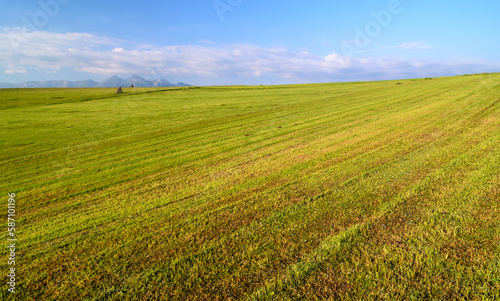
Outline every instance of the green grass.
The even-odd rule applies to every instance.
[[[495,300],[500,299],[500,73],[467,76],[391,81],[279,86],[198,87],[162,89],[125,89],[125,94],[115,95],[113,89],[0,89],[0,163],[3,179],[0,190],[6,207],[9,193],[16,192],[18,249],[16,253],[17,300],[305,300],[370,299],[417,300],[440,299]],[[0,272],[8,273],[7,248],[1,248]],[[12,298],[5,283],[0,289],[0,299]]]

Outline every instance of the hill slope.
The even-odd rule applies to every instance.
[[[0,91],[0,97],[9,103],[0,110],[3,181],[0,188],[7,203],[7,193],[15,193],[19,217],[16,234],[19,240],[17,297],[21,299],[83,300],[88,299],[125,300],[149,299],[180,300],[353,299],[391,298],[396,299],[500,299],[500,151],[500,74],[416,80],[259,87],[226,87],[151,89],[106,96],[103,90],[67,90],[73,93],[52,103],[53,90],[38,90],[39,102],[32,94],[23,106],[24,91]],[[0,292],[3,299],[10,295],[5,284]],[[8,269],[6,259],[0,265],[2,272]],[[7,249],[2,247],[1,256],[7,259]]]

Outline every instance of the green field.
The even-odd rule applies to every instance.
[[[402,300],[500,300],[500,73],[427,79],[281,86],[244,86],[137,89],[125,89],[126,94],[114,95],[115,89],[0,89],[0,154],[3,227],[0,272],[8,275],[7,213],[8,193],[16,193],[16,300],[372,300],[379,299]],[[3,276],[0,299],[13,299]]]

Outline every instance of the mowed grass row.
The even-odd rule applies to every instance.
[[[61,90],[39,90],[42,101],[2,108],[3,178],[2,191],[16,192],[19,200],[20,274],[18,297],[46,299],[111,299],[161,298],[170,300],[237,299],[307,299],[380,297],[421,298],[496,298],[500,289],[499,244],[499,122],[500,74],[417,80],[357,83],[262,87],[211,87],[195,89],[132,91],[120,96],[85,96],[86,90],[74,90],[71,102],[47,103],[50,94]],[[4,90],[4,98],[14,97],[12,90]],[[89,95],[105,93],[90,89]],[[1,296],[9,295],[4,287]]]
[[[151,152],[149,151],[151,150],[143,150],[143,147],[138,146],[133,144],[132,149],[141,149],[141,152],[137,153],[140,155]],[[131,151],[131,149],[127,148],[125,150],[121,149],[124,147],[119,148],[123,155],[121,156],[126,157],[130,156],[128,155]],[[94,161],[97,156],[101,156],[102,155],[98,154],[97,155],[90,158],[90,160]],[[140,162],[144,165],[144,157],[139,157]],[[46,207],[47,204],[41,202],[40,206]],[[97,177],[93,174],[89,175],[90,178],[94,178]],[[206,153],[206,151],[204,148],[200,150]],[[114,156],[115,162],[117,157],[117,156],[113,154]],[[79,180],[85,180],[80,177],[79,175]],[[73,173],[72,175],[71,173],[70,177],[74,177]],[[202,144],[204,145],[208,144],[206,142]],[[89,183],[92,181],[88,180],[90,181],[85,181]],[[104,164],[99,164],[100,167]],[[147,165],[150,162],[146,162]],[[160,160],[163,158],[159,158]],[[178,161],[180,160],[176,160],[174,161]],[[158,161],[158,158],[154,158],[157,159]],[[58,183],[57,180],[56,183]],[[296,141],[296,136],[295,139]],[[157,157],[159,156],[154,156]],[[197,159],[199,158],[194,158]]]

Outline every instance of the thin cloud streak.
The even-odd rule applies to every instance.
[[[386,46],[377,48],[376,50],[384,50],[393,49],[412,50],[424,50],[435,49],[435,47],[431,45],[429,45],[425,42],[412,42],[410,43],[403,43],[398,45]]]

